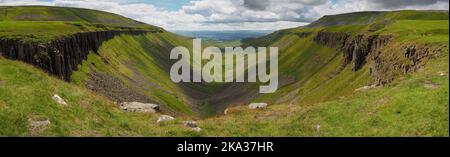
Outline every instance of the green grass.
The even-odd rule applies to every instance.
[[[208,136],[231,136],[235,137],[246,136],[325,136],[329,137],[368,136],[391,136],[395,137],[402,136],[440,136],[449,137],[449,101],[448,97],[449,91],[448,77],[439,75],[440,72],[448,72],[448,55],[427,66],[422,72],[409,75],[403,80],[395,82],[390,86],[377,88],[362,92],[355,92],[351,96],[338,100],[325,102],[312,105],[306,105],[288,104],[271,106],[265,110],[251,110],[244,107],[234,108],[230,110],[228,115],[205,120],[200,123]],[[425,88],[424,83],[430,81],[437,85],[436,89]],[[319,124],[321,129],[316,129]]]
[[[276,93],[262,95],[252,101],[267,102],[272,104],[285,103],[290,103],[290,101],[298,102],[304,104],[312,104],[332,100],[344,95],[348,95],[354,89],[369,84],[370,80],[370,76],[367,69],[362,70],[357,73],[353,73],[350,66],[343,70],[340,70],[343,60],[342,52],[336,51],[336,48],[329,48],[316,44],[312,41],[315,34],[311,34],[308,38],[300,38],[297,34],[302,32],[303,28],[287,30],[279,33],[284,35],[278,37],[270,37],[273,39],[271,44],[265,46],[272,46],[279,47],[280,54],[279,59],[279,73],[280,83],[285,85],[280,87]],[[310,32],[310,28],[306,28]],[[339,83],[341,82],[349,82],[347,83]],[[274,36],[280,36],[276,34]]]

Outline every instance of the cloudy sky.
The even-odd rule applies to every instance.
[[[74,7],[87,8],[101,10],[115,13],[170,30],[275,30],[300,26],[308,23],[319,18],[324,15],[335,14],[358,11],[369,11],[411,9],[431,9],[448,10],[449,6],[449,0],[0,0],[0,6],[11,5],[42,5]]]

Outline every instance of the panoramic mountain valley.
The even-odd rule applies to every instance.
[[[259,94],[259,83],[174,83],[170,77],[170,68],[176,61],[169,58],[172,48],[183,46],[192,52],[193,38],[168,31],[163,28],[150,25],[111,13],[87,9],[60,7],[28,6],[0,6],[0,136],[195,136],[237,136],[306,136],[310,137],[377,136],[449,136],[449,12],[436,10],[420,11],[411,10],[376,12],[360,12],[325,16],[305,26],[275,31],[260,37],[254,36],[240,40],[208,40],[203,42],[203,47],[216,46],[223,49],[230,46],[279,47],[279,89],[273,94]]]

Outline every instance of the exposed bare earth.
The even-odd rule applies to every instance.
[[[114,77],[107,74],[104,74],[96,72],[92,72],[88,74],[90,79],[85,82],[86,87],[90,89],[107,97],[113,101],[118,102],[129,102],[136,101],[146,103],[152,103],[151,99],[146,96],[143,94],[137,92],[126,85],[120,80]]]

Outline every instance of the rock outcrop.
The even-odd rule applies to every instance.
[[[353,63],[353,68],[352,66],[353,71],[359,70],[366,62],[367,56],[372,53],[382,50],[382,48],[392,41],[392,36],[369,35],[371,36],[365,35],[356,35],[352,36],[352,35],[346,33],[328,32],[319,32],[315,38],[314,37],[314,42],[320,45],[329,47],[333,47],[341,51],[343,51],[344,55],[344,59],[343,66]]]
[[[130,34],[135,35],[148,33],[150,31],[131,31],[133,30],[125,31],[112,31],[84,32],[66,36],[45,43],[35,42],[25,42],[20,39],[0,38],[0,55],[10,59],[20,60],[38,67],[49,73],[57,76],[67,81],[70,81],[72,71],[77,70],[77,66],[82,63],[83,60],[86,60],[90,51],[97,52],[102,43],[112,38],[117,35],[124,34]]]
[[[448,52],[448,46],[444,45],[436,45],[411,42],[393,42],[393,37],[386,35],[368,35],[364,34],[352,35],[347,33],[337,32],[326,32],[322,31],[317,33],[313,40],[317,44],[337,49],[338,51],[342,51],[344,56],[343,67],[353,63],[352,70],[357,71],[363,67],[368,62],[370,62],[370,72],[374,81],[374,85],[378,86],[387,84],[394,80],[399,75],[414,72],[421,68],[425,64],[427,59],[438,57],[442,52]]]

